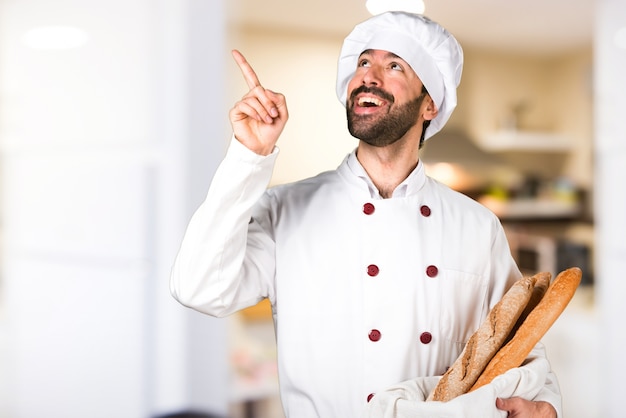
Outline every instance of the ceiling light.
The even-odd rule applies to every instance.
[[[402,11],[419,14],[423,14],[425,10],[425,3],[421,0],[366,0],[366,7],[371,14],[374,15],[380,14],[389,11]]]
[[[88,42],[89,38],[88,34],[83,30],[75,27],[63,26],[49,26],[45,27],[40,27],[32,29],[25,33],[21,40],[27,46],[34,49],[53,50],[62,50],[80,47]]]

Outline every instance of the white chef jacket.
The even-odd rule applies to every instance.
[[[233,139],[212,181],[207,198],[192,217],[171,273],[171,293],[181,304],[220,318],[268,298],[271,302],[276,333],[281,400],[287,417],[302,418],[362,417],[369,398],[392,385],[419,376],[439,376],[455,361],[467,340],[512,283],[521,276],[513,260],[500,221],[482,205],[426,176],[422,162],[388,199],[382,199],[352,152],[336,170],[325,172],[309,179],[267,189],[278,150],[265,157],[255,154]],[[553,379],[536,398],[560,403],[558,387]]]

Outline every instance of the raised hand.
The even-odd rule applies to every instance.
[[[243,55],[238,50],[233,50],[232,54],[242,73],[250,90],[230,111],[229,115],[235,138],[252,151],[261,155],[270,155],[288,119],[288,112],[285,99],[283,95],[264,88],[260,83],[256,74]]]

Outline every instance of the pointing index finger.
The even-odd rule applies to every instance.
[[[256,74],[250,65],[242,54],[237,50],[233,50],[232,54],[242,73],[247,83],[249,88],[252,89],[256,87],[261,86],[261,84]]]

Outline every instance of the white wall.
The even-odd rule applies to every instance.
[[[0,319],[2,358],[0,417],[146,417],[188,408],[223,414],[227,409],[226,325],[179,306],[169,295],[168,281],[169,270],[188,219],[205,194],[211,174],[222,155],[227,134],[220,112],[224,112],[222,83],[214,82],[225,77],[221,59],[224,41],[223,1],[193,0],[115,0],[104,2],[73,0],[17,0],[0,2],[0,144],[2,175],[2,315]],[[20,40],[27,29],[50,25],[68,25],[86,29],[90,41],[80,48],[53,51],[29,49]]]
[[[626,230],[626,197],[623,180],[626,175],[626,121],[624,117],[626,82],[626,49],[616,47],[614,40],[618,30],[626,27],[626,3],[619,0],[599,0],[595,22],[595,74],[594,78],[595,96],[595,152],[595,197],[597,250],[596,273],[598,285],[598,305],[601,313],[600,324],[600,361],[602,408],[601,417],[624,417],[623,395],[626,390],[624,375],[626,371],[626,336],[623,320],[626,316],[626,305],[623,298],[626,293],[626,282],[624,275],[626,268],[626,241],[624,237]]]

